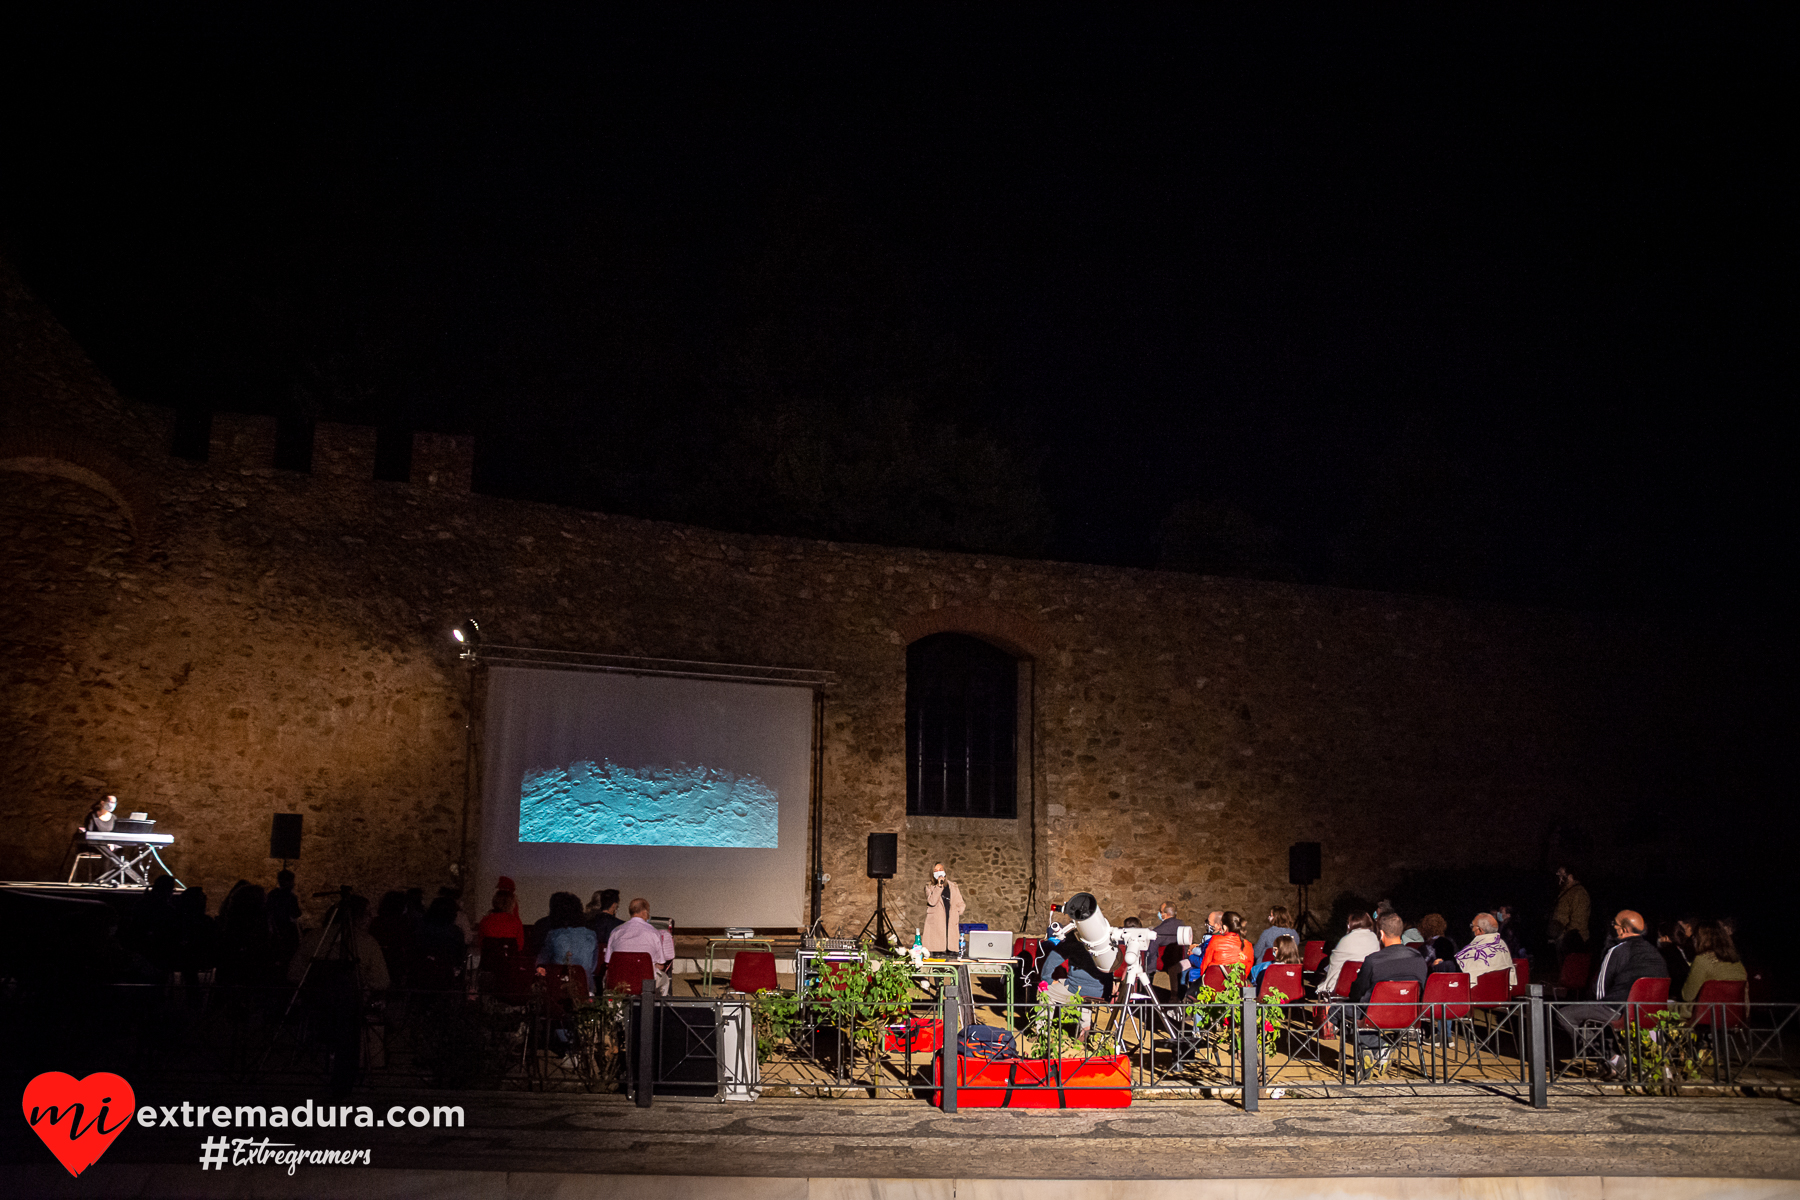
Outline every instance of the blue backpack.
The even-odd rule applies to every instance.
[[[958,1039],[958,1052],[960,1056],[983,1059],[989,1061],[1019,1057],[1015,1037],[1008,1031],[987,1025],[972,1025],[961,1030]]]

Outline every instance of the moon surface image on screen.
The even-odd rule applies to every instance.
[[[519,842],[739,848],[778,848],[778,792],[756,777],[698,765],[624,767],[612,762],[575,761],[564,766],[526,770],[522,780],[519,825]]]

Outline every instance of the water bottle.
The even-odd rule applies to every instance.
[[[920,927],[915,927],[915,936],[913,944],[915,946],[922,946],[922,932]]]
[[[959,933],[958,950],[959,957],[966,957],[967,941],[967,933]]]

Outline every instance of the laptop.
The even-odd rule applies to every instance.
[[[977,960],[992,960],[1009,959],[1013,957],[1014,934],[1010,931],[994,930],[990,931],[972,931],[968,933],[966,957]]]
[[[119,833],[142,834],[151,834],[155,832],[154,827],[156,821],[147,819],[147,814],[134,812],[127,818],[115,819],[113,832]]]

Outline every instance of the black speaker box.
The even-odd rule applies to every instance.
[[[293,860],[300,857],[303,814],[278,813],[273,815],[270,839],[270,858]]]
[[[897,832],[869,833],[867,857],[867,874],[869,878],[892,879],[897,871]]]
[[[1320,878],[1322,865],[1321,842],[1299,842],[1291,845],[1289,852],[1289,883],[1296,886],[1310,885]]]

